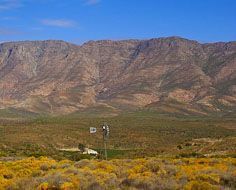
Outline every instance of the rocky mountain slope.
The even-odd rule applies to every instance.
[[[218,113],[235,114],[236,106],[236,42],[203,44],[193,41],[177,37],[170,37],[146,40],[102,41],[91,41],[79,46],[60,41],[33,41],[4,43],[0,44],[0,105],[1,109],[11,108],[43,113],[62,114],[87,110],[108,110],[115,113],[123,110],[152,109],[164,113],[199,114],[203,115],[211,113]]]

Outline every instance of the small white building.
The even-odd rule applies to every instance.
[[[87,148],[84,149],[86,150],[82,153],[85,154],[94,155],[98,155],[98,152],[94,150]]]

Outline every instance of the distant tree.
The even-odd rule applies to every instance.
[[[176,147],[180,150],[184,148],[180,145],[179,145]]]
[[[81,143],[79,143],[78,147],[81,152],[84,152],[85,150],[85,145]]]

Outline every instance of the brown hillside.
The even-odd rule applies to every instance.
[[[236,42],[204,44],[198,42],[176,37],[170,37],[147,40],[101,41],[91,41],[79,46],[60,41],[41,41],[13,42],[0,44],[0,107],[22,109],[34,112],[44,112],[56,114],[63,114],[93,108],[108,108],[115,112],[130,109],[150,108],[165,113],[173,113],[196,114],[221,113],[235,114],[236,106]]]

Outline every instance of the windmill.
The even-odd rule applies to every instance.
[[[107,159],[107,142],[109,138],[110,130],[109,126],[105,123],[102,125],[103,144],[104,144],[104,154],[106,161]],[[90,134],[93,134],[97,132],[97,129],[94,127],[90,127]]]

